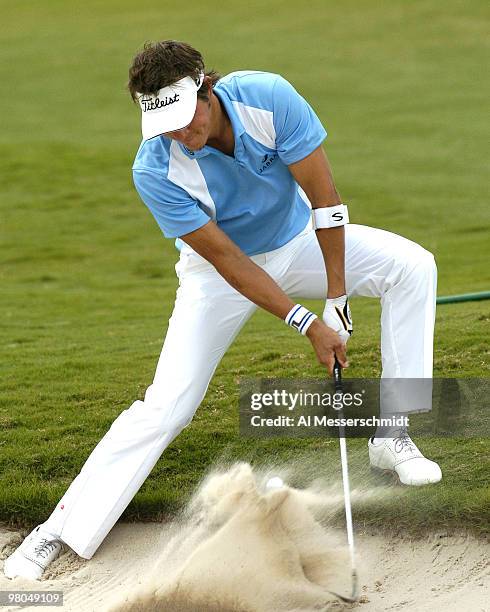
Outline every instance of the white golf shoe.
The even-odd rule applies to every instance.
[[[47,566],[58,556],[63,547],[61,541],[53,538],[53,535],[42,530],[42,526],[38,526],[29,534],[23,542],[4,562],[4,573],[6,577],[12,579],[18,577],[34,580],[39,580]]]
[[[442,477],[441,469],[437,463],[424,457],[406,431],[401,431],[399,436],[395,438],[387,438],[374,444],[371,438],[368,443],[369,455],[371,466],[378,470],[391,472],[396,474],[402,484],[417,486],[439,482]]]

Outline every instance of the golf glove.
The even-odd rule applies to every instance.
[[[353,328],[350,308],[347,295],[343,295],[335,298],[327,298],[325,308],[323,314],[323,320],[327,326],[331,328],[338,333],[345,345],[353,332]]]

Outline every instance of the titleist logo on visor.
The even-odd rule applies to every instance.
[[[141,103],[143,112],[145,112],[160,109],[173,104],[178,101],[180,97],[178,93],[174,94],[176,95],[170,97],[166,96],[165,98],[161,100],[158,97],[154,99],[150,98],[141,98]]]

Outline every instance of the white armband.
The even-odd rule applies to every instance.
[[[347,206],[343,204],[338,205],[312,209],[312,215],[313,229],[315,230],[325,228],[339,227],[349,223],[349,219]]]
[[[316,315],[304,307],[297,303],[291,310],[285,318],[285,322],[290,326],[294,328],[303,335],[305,335],[310,326],[317,317]]]

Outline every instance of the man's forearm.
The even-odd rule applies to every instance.
[[[182,236],[182,239],[198,253],[212,264],[221,276],[233,287],[243,295],[260,307],[284,320],[295,304],[265,271],[257,265],[242,251],[213,223],[210,222],[201,228],[189,234]]]
[[[333,298],[346,294],[345,281],[345,234],[344,227],[338,227],[336,228],[320,229],[315,231],[324,257],[326,267],[328,282],[327,298]]]
[[[293,307],[294,303],[265,271],[243,253],[232,253],[214,262],[214,266],[230,285],[257,305],[280,318],[284,319]]]
[[[303,160],[289,166],[291,172],[298,183],[306,193],[314,209],[338,205],[342,201],[336,189],[330,167],[324,151],[320,147]],[[324,258],[328,282],[328,290],[327,297],[337,297],[346,293],[345,286],[345,254],[344,227],[335,227],[337,228],[320,229],[315,232]]]

